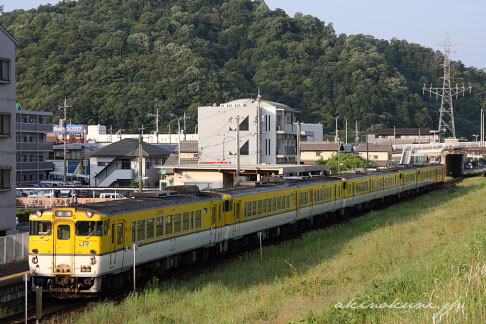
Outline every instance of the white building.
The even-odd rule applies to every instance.
[[[16,168],[16,139],[15,135],[16,131],[15,118],[16,101],[15,74],[15,47],[19,43],[0,25],[0,147],[2,152],[0,155],[0,236],[15,234],[16,228],[16,219],[15,215],[16,207],[16,194],[15,190]]]
[[[88,125],[86,140],[89,143],[113,143],[125,139],[129,138],[138,140],[139,134],[126,134],[108,131],[105,125]],[[180,134],[175,134],[143,134],[143,141],[147,143],[154,144],[177,144],[180,138],[181,141],[185,140],[190,141],[198,140],[198,134]]]
[[[200,163],[222,162],[236,164],[237,149],[240,151],[240,163],[245,165],[266,164],[275,164],[296,163],[296,144],[297,134],[296,123],[299,112],[288,106],[279,103],[262,100],[259,105],[258,101],[253,99],[239,99],[216,106],[198,107],[198,116]],[[322,124],[306,124],[306,131],[301,130],[301,139],[305,140],[308,136],[322,141]],[[236,144],[237,131],[237,119],[239,124],[240,135],[238,147]],[[260,133],[258,129],[258,115],[260,115]],[[260,149],[258,154],[258,142],[260,142]]]

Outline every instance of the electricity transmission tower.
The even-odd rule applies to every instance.
[[[445,42],[439,45],[444,46],[444,57],[443,70],[444,72],[442,88],[434,88],[431,83],[430,88],[426,88],[424,83],[423,90],[424,95],[425,91],[429,92],[431,97],[432,93],[437,97],[441,96],[441,104],[438,130],[443,132],[448,131],[452,133],[453,138],[456,138],[455,125],[454,120],[453,97],[456,96],[456,100],[459,94],[463,95],[468,89],[470,94],[472,88],[470,84],[467,88],[462,85],[462,87],[455,86],[455,88],[451,88],[450,65],[450,60],[451,46],[455,46],[456,44],[450,42],[448,34],[447,33]]]

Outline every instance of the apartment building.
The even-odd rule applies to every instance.
[[[15,119],[16,98],[15,77],[15,47],[19,43],[0,25],[0,152],[0,236],[14,234],[16,230],[16,219],[15,215],[16,205],[15,178],[16,166]]]

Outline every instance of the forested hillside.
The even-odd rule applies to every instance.
[[[302,111],[305,122],[323,122],[326,133],[334,130],[334,116],[358,121],[361,130],[385,127],[437,127],[440,101],[422,94],[423,83],[441,86],[442,56],[439,52],[400,40],[384,41],[368,36],[339,34],[329,22],[323,22],[313,16],[298,14],[291,18],[282,10],[270,10],[263,1],[239,0],[77,0],[27,11],[18,10],[0,15],[0,22],[20,43],[17,52],[17,97],[26,109],[52,111],[59,117],[57,107],[66,96],[73,107],[68,114],[74,123],[99,123],[133,132],[143,124],[153,129],[153,119],[146,116],[158,107],[162,109],[162,131],[170,120],[170,112],[180,115],[185,110],[191,118],[188,122],[190,131],[195,124],[197,107],[255,95],[259,86],[264,99],[281,102]],[[485,102],[486,72],[473,68],[467,68],[460,62],[452,62],[453,82],[472,82],[473,92],[455,102],[457,134],[470,138],[479,131],[479,108]]]

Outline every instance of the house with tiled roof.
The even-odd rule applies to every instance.
[[[94,151],[90,154],[90,185],[99,187],[110,186],[129,186],[132,181],[138,181],[140,163],[142,164],[142,178],[145,186],[158,186],[160,177],[159,170],[154,166],[164,164],[169,157],[169,152],[155,145],[142,142],[142,158],[140,162],[139,158],[139,142],[135,139],[124,139],[109,145],[104,146]]]

